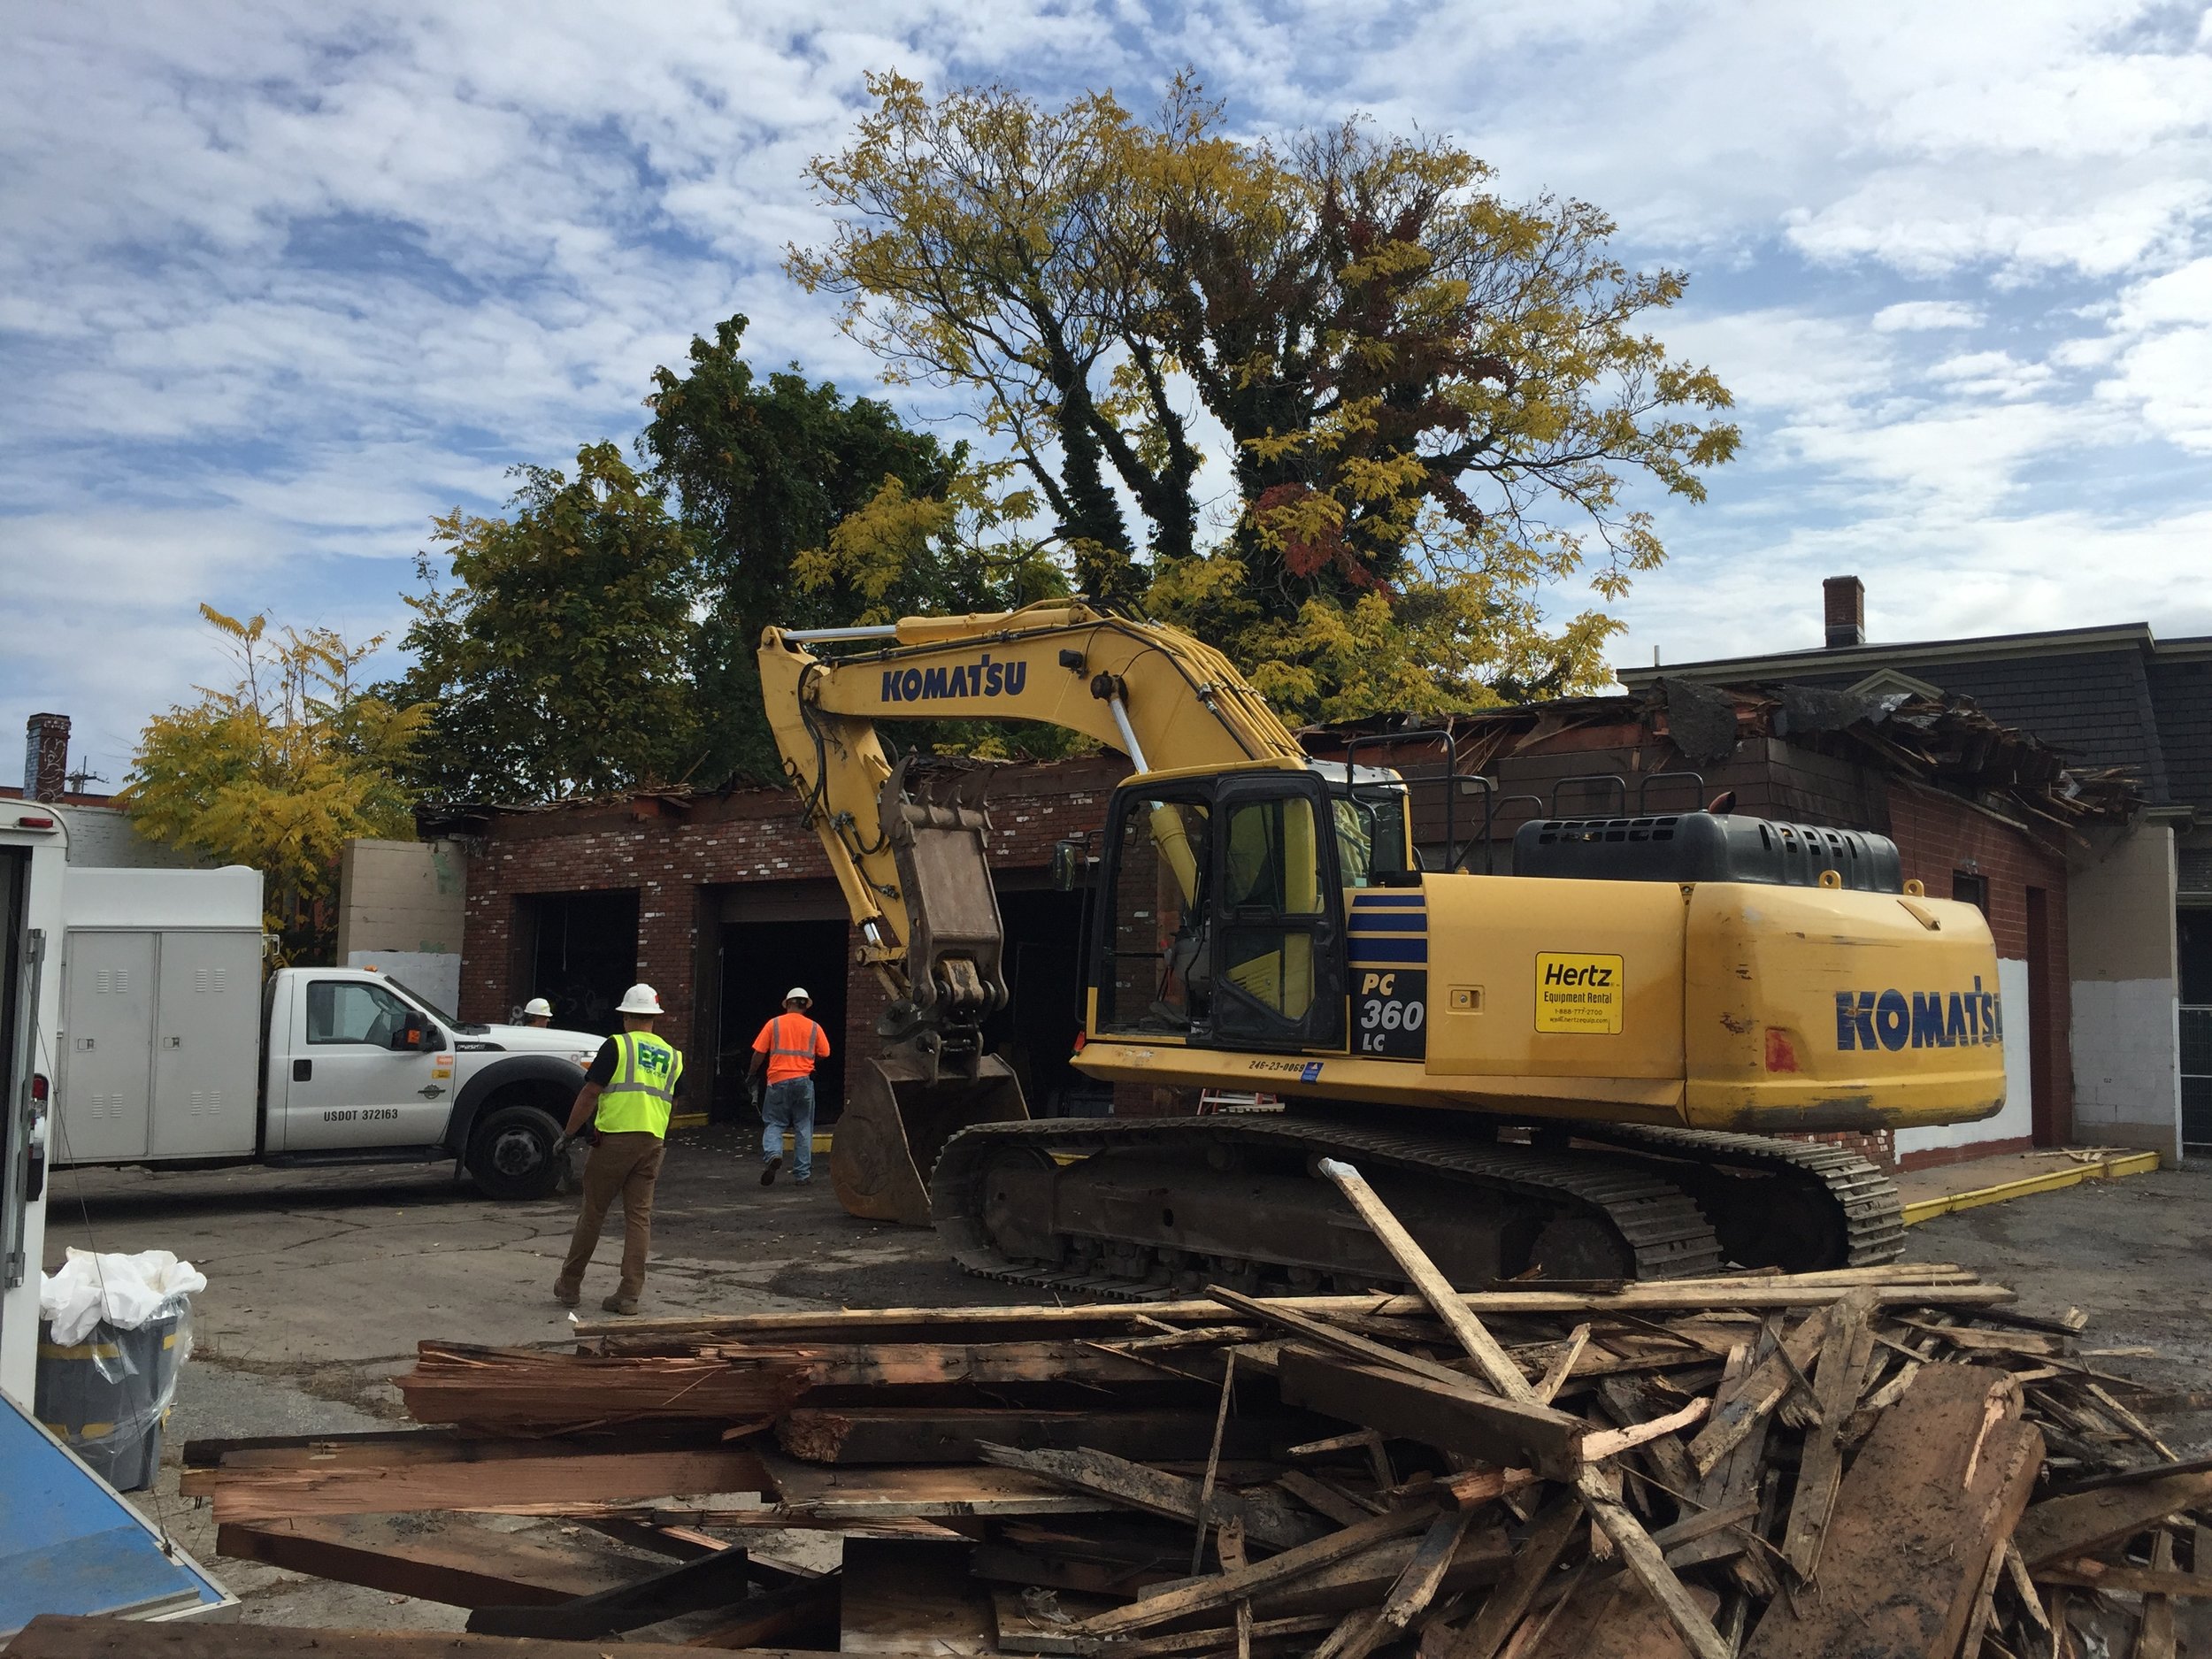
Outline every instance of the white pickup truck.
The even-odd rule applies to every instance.
[[[587,1032],[461,1022],[399,981],[368,969],[287,968],[263,978],[259,872],[237,867],[211,872],[70,868],[65,880],[59,1069],[50,1155],[57,1168],[123,1164],[203,1168],[251,1162],[288,1166],[457,1161],[489,1195],[503,1199],[541,1198],[555,1191],[565,1171],[553,1148],[601,1036]]]

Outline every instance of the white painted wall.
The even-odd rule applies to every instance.
[[[1974,1122],[1900,1130],[1895,1136],[1896,1151],[1901,1159],[1908,1154],[1934,1148],[1949,1148],[2025,1138],[2033,1132],[2030,1061],[2031,1023],[2027,964],[2024,960],[2000,959],[1998,965],[2006,1080],[2005,1104],[1997,1115]]]

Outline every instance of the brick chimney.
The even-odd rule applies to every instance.
[[[1824,642],[1829,649],[1864,644],[1864,586],[1855,575],[1828,578],[1824,583]]]
[[[67,751],[72,723],[68,716],[52,713],[33,714],[27,723],[27,750],[23,787],[25,798],[38,801],[59,801],[65,792]]]

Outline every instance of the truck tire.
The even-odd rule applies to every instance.
[[[565,1160],[555,1157],[554,1149],[563,1126],[547,1111],[527,1103],[496,1107],[485,1114],[472,1133],[465,1165],[480,1187],[491,1197],[503,1201],[541,1199],[554,1194],[562,1179]]]

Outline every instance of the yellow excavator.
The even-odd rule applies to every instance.
[[[1312,759],[1223,655],[1175,629],[1060,601],[1003,613],[909,618],[879,627],[765,631],[758,654],[767,713],[786,766],[890,998],[875,1055],[855,1057],[830,1164],[837,1195],[853,1215],[937,1226],[964,1268],[1036,1287],[1148,1298],[1214,1284],[1309,1291],[1395,1284],[1396,1269],[1312,1164],[1324,1156],[1355,1161],[1454,1280],[1671,1279],[1739,1265],[1807,1271],[1893,1260],[1903,1243],[1896,1187],[1878,1165],[1836,1145],[1778,1136],[1957,1123],[1998,1112],[2005,1088],[1996,955],[1978,908],[1925,896],[1883,836],[1707,810],[1528,820],[1515,833],[1509,876],[1422,867],[1407,781],[1390,770]],[[984,1046],[983,1023],[1006,1002],[999,914],[987,865],[987,764],[884,752],[883,721],[1036,721],[1088,736],[1132,762],[1093,847],[1060,849],[1092,876],[1077,1068],[1094,1079],[1282,1102],[1185,1117],[1030,1119],[1015,1074]]]

